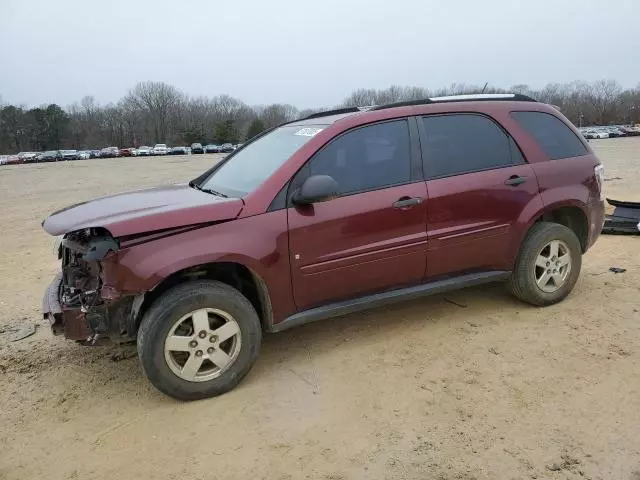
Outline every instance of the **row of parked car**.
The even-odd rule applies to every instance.
[[[138,156],[182,155],[210,153],[229,153],[239,148],[242,144],[235,145],[228,143],[220,145],[208,144],[204,147],[199,143],[193,143],[191,147],[181,146],[169,147],[165,144],[157,144],[153,147],[147,146],[120,148],[114,146],[96,150],[53,150],[42,152],[21,152],[15,155],[10,155],[0,156],[0,165],[5,164],[14,164],[44,162],[52,162],[66,160],[75,160],[99,158],[131,157]]]
[[[596,126],[594,127],[585,127],[579,129],[584,138],[589,139],[596,139],[613,138],[631,136],[640,136],[640,127],[636,126]]]
[[[199,143],[193,143],[191,146],[191,153],[197,154],[208,153],[229,153],[240,147],[243,144],[234,145],[230,143],[225,143],[220,145],[212,144],[208,144],[204,146]]]

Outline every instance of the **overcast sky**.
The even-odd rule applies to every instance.
[[[0,95],[4,102],[32,105],[54,102],[65,105],[91,94],[101,103],[116,101],[140,80],[167,81],[191,96],[227,93],[250,104],[291,103],[300,108],[335,105],[357,87],[385,88],[393,84],[437,88],[456,82],[502,86],[525,83],[538,88],[550,82],[612,78],[629,88],[640,82],[639,39],[640,0],[616,0],[610,3],[599,0],[251,0],[0,0]]]

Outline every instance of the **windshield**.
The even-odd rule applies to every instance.
[[[316,134],[323,129],[323,126],[315,127],[289,125],[280,127],[258,139],[237,152],[225,163],[213,172],[209,178],[202,183],[202,188],[221,192],[230,196],[243,196],[255,189],[270,176],[300,148]]]

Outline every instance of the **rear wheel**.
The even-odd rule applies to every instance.
[[[547,222],[538,222],[530,230],[521,247],[514,270],[508,284],[511,291],[518,298],[528,303],[539,306],[551,305],[562,300],[573,290],[581,269],[582,252],[579,240],[573,231],[564,225]]]
[[[182,400],[192,400],[219,395],[233,389],[248,372],[257,358],[261,342],[261,329],[258,317],[252,305],[240,292],[225,284],[213,281],[194,281],[177,286],[167,292],[153,304],[143,317],[137,337],[138,351],[143,369],[151,382],[157,389],[170,396]]]

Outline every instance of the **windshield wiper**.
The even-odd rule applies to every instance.
[[[200,190],[206,193],[208,193],[224,198],[228,198],[228,195],[222,193],[212,189],[207,188],[197,187]]]
[[[203,188],[199,185],[193,182],[188,183],[191,187],[206,193],[212,194],[223,198],[230,198],[225,194],[212,189],[207,188]]]

